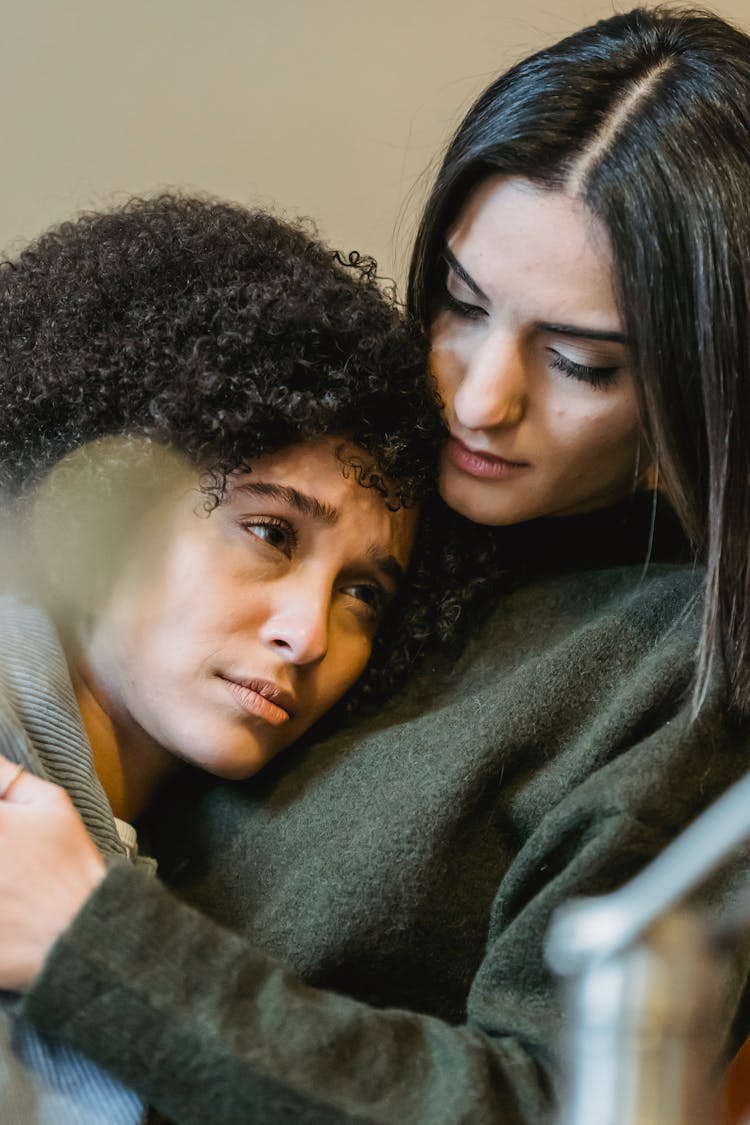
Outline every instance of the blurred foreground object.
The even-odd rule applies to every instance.
[[[721,1125],[746,1125],[750,1120],[750,1037],[743,1044],[732,1061],[721,1090],[718,1118]]]
[[[710,1125],[715,1121],[716,1085],[725,1030],[721,1023],[721,938],[749,920],[750,906],[718,926],[698,913],[677,909],[677,904],[750,837],[750,774],[726,792],[634,879],[610,895],[570,902],[554,916],[547,939],[547,963],[567,981],[565,1061],[566,1077],[558,1125]]]

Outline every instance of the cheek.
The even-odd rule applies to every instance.
[[[461,380],[462,366],[460,361],[454,351],[441,346],[433,346],[429,358],[429,369],[437,383],[439,392],[447,406],[451,403],[456,389]]]
[[[216,591],[208,584],[191,585],[187,588],[162,587],[160,598],[149,597],[138,607],[131,607],[130,617],[120,621],[121,654],[130,663],[133,681],[149,682],[154,693],[180,683],[185,691],[187,678],[195,675],[212,652],[219,648],[237,620],[237,609],[228,602],[216,597]]]
[[[159,698],[163,691],[165,661],[162,649],[155,634],[153,625],[132,617],[124,619],[104,613],[96,623],[87,652],[87,658],[92,674],[103,689],[112,707],[117,711],[140,717],[151,700]]]
[[[557,407],[550,418],[554,436],[554,444],[561,453],[564,449],[570,457],[605,462],[636,454],[639,430],[635,408],[626,402],[594,408],[576,410],[566,406]]]
[[[638,451],[640,429],[635,408],[626,402],[596,419],[592,425],[592,433],[596,435],[598,449],[603,457],[611,462],[635,461]]]
[[[336,651],[329,651],[329,663],[321,669],[322,677],[319,685],[318,702],[321,709],[327,709],[340,699],[354,684],[364,672],[370,660],[372,652],[372,644],[370,640],[362,636],[357,638],[350,638],[339,646]]]
[[[170,685],[184,681],[184,666],[190,651],[186,644],[189,640],[184,633],[180,634],[172,622],[167,624],[157,618],[147,622],[142,622],[138,629],[125,636],[120,652],[120,667],[123,680],[136,690],[140,697],[158,698],[169,691]]]

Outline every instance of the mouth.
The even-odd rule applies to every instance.
[[[257,678],[237,680],[223,675],[219,677],[226,685],[241,709],[251,716],[259,718],[273,726],[281,726],[294,716],[295,698],[292,694],[273,682]]]
[[[446,455],[453,465],[465,473],[478,478],[495,480],[507,478],[531,467],[529,463],[511,461],[501,457],[481,451],[473,450],[451,434],[446,444]]]

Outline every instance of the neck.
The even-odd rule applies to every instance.
[[[145,733],[116,718],[106,706],[104,693],[99,688],[81,660],[70,663],[74,690],[86,735],[91,746],[94,766],[115,817],[132,822],[143,812],[154,796],[162,780],[177,767],[174,757],[155,744]]]

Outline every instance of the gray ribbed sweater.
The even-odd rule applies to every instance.
[[[10,596],[0,597],[0,751],[12,760],[23,764],[29,771],[65,787],[100,850],[108,858],[125,857],[125,847],[119,837],[112,812],[95,771],[90,748],[85,735],[61,645],[53,624],[40,609]],[[15,1012],[16,997],[0,992],[0,1120],[6,1125],[138,1125],[145,1118],[141,1099],[67,1045],[41,1035]]]

